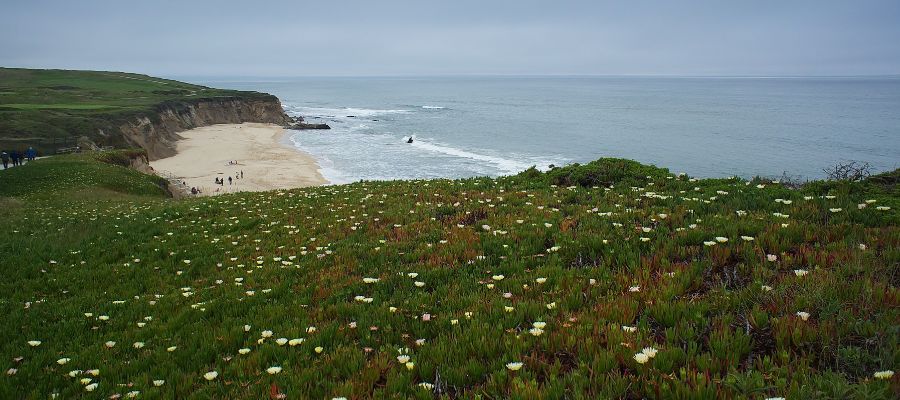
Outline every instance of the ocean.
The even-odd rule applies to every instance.
[[[900,78],[826,78],[552,77],[317,77],[284,79],[190,78],[192,82],[216,87],[267,92],[279,96],[287,113],[332,126],[331,130],[294,131],[289,138],[293,145],[317,158],[325,178],[334,183],[372,180],[509,175],[533,166],[544,169],[552,165],[589,162],[601,157],[629,158],[698,177],[752,176],[822,178],[822,169],[847,160],[867,162],[878,172],[900,167]],[[412,145],[405,142],[412,135]]]

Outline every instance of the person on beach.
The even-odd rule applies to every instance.
[[[198,193],[197,189],[195,188],[197,187],[192,187],[191,190],[191,194],[193,195],[197,195]]]
[[[9,158],[10,160],[9,154],[5,151],[3,151],[1,155],[0,153],[0,159],[2,159],[3,168],[6,169],[8,168]]]
[[[232,185],[232,178],[229,176],[228,182],[229,180],[229,185]]]
[[[240,176],[243,180],[244,175],[242,169],[240,172]]]

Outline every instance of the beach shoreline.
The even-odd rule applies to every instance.
[[[199,189],[198,197],[227,193],[275,190],[324,185],[330,183],[321,175],[319,165],[313,157],[290,145],[284,127],[275,124],[255,123],[221,124],[201,127],[177,133],[183,138],[176,142],[176,152],[174,156],[151,161],[150,165],[157,173],[173,182],[174,189],[187,196],[192,196],[191,188]],[[216,178],[221,178],[225,184],[215,184]]]

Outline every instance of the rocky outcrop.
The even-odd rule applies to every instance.
[[[331,129],[330,126],[324,123],[313,123],[297,122],[292,124],[286,125],[286,129],[297,130],[326,130]]]
[[[117,129],[128,145],[146,150],[150,160],[154,160],[175,155],[175,142],[182,138],[176,133],[198,127],[216,124],[232,124],[248,122],[269,123],[284,125],[293,121],[285,114],[279,100],[274,96],[261,95],[250,98],[230,97],[204,98],[188,101],[170,101],[159,104],[151,115],[138,115],[122,124]]]

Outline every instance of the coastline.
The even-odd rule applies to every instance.
[[[173,187],[186,196],[192,196],[189,190],[193,187],[200,189],[199,196],[252,191],[263,191],[324,185],[330,183],[320,174],[320,167],[312,156],[289,145],[286,131],[281,125],[260,123],[243,123],[239,124],[220,124],[201,127],[177,133],[183,138],[175,143],[175,155],[151,161],[150,165],[157,173],[173,182]],[[225,180],[223,185],[214,184],[217,177]],[[174,184],[183,181],[184,185]]]

